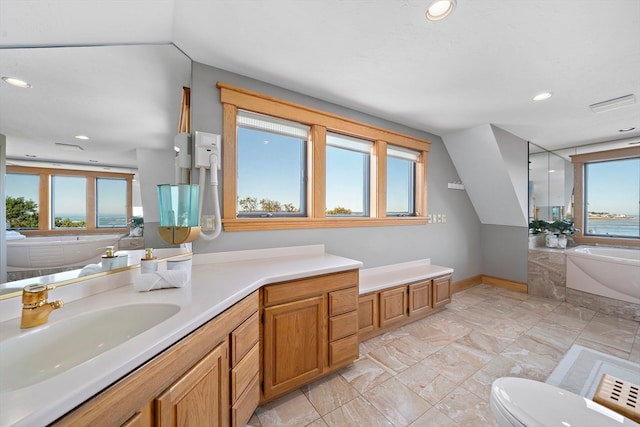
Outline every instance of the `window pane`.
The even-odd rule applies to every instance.
[[[333,134],[327,134],[326,163],[326,216],[369,216],[369,181],[370,150],[371,142],[360,140],[354,143],[354,138],[347,138]]]
[[[585,235],[640,238],[640,158],[627,159],[585,164],[585,219]]]
[[[86,228],[86,177],[59,176],[55,174],[52,178],[51,186],[52,194],[51,198],[52,204],[51,210],[52,214],[52,228],[56,229],[65,228]]]
[[[118,179],[98,178],[96,181],[96,206],[96,224],[98,228],[122,228],[127,227],[127,180],[123,179]]]
[[[39,175],[6,173],[6,220],[8,224],[8,229],[37,229],[39,225],[38,222],[39,217],[38,213],[39,199]]]
[[[308,132],[298,132],[303,125],[276,120],[273,121],[274,126],[269,126],[269,118],[265,116],[252,115],[252,122],[244,126],[239,113],[237,135],[237,187],[238,203],[237,208],[238,216],[306,216],[306,145]],[[293,128],[296,132],[288,132]]]
[[[387,154],[387,215],[392,216],[396,216],[415,215],[415,165],[418,158],[418,153],[408,150],[389,146]]]

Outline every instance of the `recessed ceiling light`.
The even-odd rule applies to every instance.
[[[438,21],[443,19],[449,15],[454,9],[456,5],[456,0],[433,0],[427,10],[426,15],[427,19],[433,21]]]
[[[4,76],[1,78],[7,83],[13,86],[21,88],[31,88],[32,86],[28,82],[15,78]]]
[[[85,140],[89,140],[89,137],[85,135],[76,135],[75,137],[76,139]]]
[[[627,132],[635,130],[635,127],[628,127],[630,128],[625,128],[619,129],[619,132]]]
[[[546,100],[552,97],[554,95],[550,92],[543,92],[534,96],[533,99],[535,101],[541,101]]]

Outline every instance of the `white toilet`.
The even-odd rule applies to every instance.
[[[521,378],[504,377],[493,381],[490,402],[491,409],[500,427],[578,427],[639,426],[637,423],[601,405],[581,396],[545,383]]]

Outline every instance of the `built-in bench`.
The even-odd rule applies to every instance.
[[[359,324],[359,337],[361,341],[381,334],[390,330],[432,314],[440,310],[451,301],[451,276],[453,272],[452,268],[431,264],[430,259],[413,261],[360,270],[359,283],[359,306],[358,310]]]

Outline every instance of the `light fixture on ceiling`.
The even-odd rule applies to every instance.
[[[3,76],[1,79],[7,83],[13,86],[21,88],[30,88],[33,86],[32,85],[25,81],[19,79],[6,76]]]
[[[433,0],[430,4],[427,10],[426,15],[427,19],[431,21],[438,21],[443,19],[450,15],[454,9],[456,5],[456,0]]]
[[[597,103],[589,105],[589,107],[592,111],[597,113],[615,110],[616,109],[631,105],[637,102],[634,94],[630,94],[621,97],[615,98]]]
[[[76,139],[85,140],[89,140],[89,137],[85,135],[76,135],[75,137]]]
[[[629,128],[625,128],[619,129],[619,132],[627,132],[635,130],[635,127],[627,127]]]
[[[67,144],[63,143],[55,142],[55,144],[59,149],[69,151],[84,151],[84,149],[78,145],[72,144]]]
[[[533,99],[535,101],[543,101],[548,99],[552,97],[554,95],[550,92],[541,92],[534,96]]]

